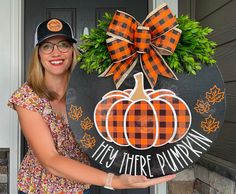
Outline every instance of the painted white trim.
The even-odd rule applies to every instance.
[[[23,32],[22,34],[23,28],[23,0],[10,0],[10,16],[11,14],[10,23],[10,51],[11,55],[10,64],[11,71],[10,69],[10,91],[14,91],[20,86],[22,82],[24,66],[23,63]],[[11,111],[10,116],[10,121],[9,125],[10,129],[10,156],[9,161],[10,170],[9,179],[9,193],[17,193],[17,173],[20,162],[20,137],[21,137],[20,133],[18,120],[17,115],[14,111]]]
[[[0,131],[0,148],[5,150],[9,150],[10,146],[9,144],[10,134],[9,123],[11,122],[10,119],[10,110],[6,105],[7,101],[9,97],[10,89],[10,55],[10,44],[9,46],[10,39],[10,35],[9,35],[11,31],[10,26],[10,1],[0,1],[0,21],[1,25],[0,36],[0,43],[2,47],[0,51],[0,95],[0,124],[1,122]]]
[[[161,5],[161,4],[166,3],[171,10],[173,14],[177,16],[178,18],[178,0],[153,0],[153,9]]]

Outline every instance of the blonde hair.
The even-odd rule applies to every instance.
[[[44,97],[48,99],[48,100],[52,100],[57,99],[58,95],[58,94],[53,91],[50,91],[46,86],[44,78],[44,68],[41,63],[39,57],[39,46],[36,46],[33,52],[31,60],[29,65],[29,69],[27,77],[27,82],[28,84],[39,97]],[[79,54],[79,52],[76,46],[76,44],[73,44],[73,60],[71,65],[68,71],[68,81],[72,71],[73,71],[77,63],[77,58]]]

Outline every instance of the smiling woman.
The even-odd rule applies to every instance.
[[[70,42],[65,39],[64,37],[58,36],[59,37],[54,37],[48,38],[46,42],[41,43],[39,46],[39,56],[42,63],[43,69],[44,67],[44,75],[47,80],[50,76],[47,74],[51,74],[51,76],[58,76],[61,74],[68,74],[68,70],[71,66],[73,54],[73,50]]]
[[[36,38],[34,43],[35,47],[32,60],[30,66],[28,76],[28,83],[31,88],[38,93],[40,97],[45,96],[50,100],[54,100],[57,96],[56,91],[53,91],[48,88],[43,80],[45,75],[45,79],[48,79],[47,73],[51,72],[56,71],[55,73],[59,74],[63,72],[67,74],[72,72],[77,62],[78,51],[75,44],[76,40],[74,36],[70,26],[66,23],[64,21],[55,19],[51,19],[44,22],[39,25],[36,30],[35,35]],[[64,65],[61,69],[50,71],[56,64],[59,65],[59,64]],[[68,82],[68,74],[64,78]],[[68,71],[64,72],[63,68],[67,69]],[[57,49],[55,49],[55,44],[56,46]]]
[[[67,89],[68,81],[70,75],[75,66],[78,53],[76,46],[75,47],[76,40],[73,35],[70,25],[60,19],[54,18],[43,22],[36,28],[35,41],[35,46],[31,63],[27,82],[15,92],[9,100],[9,106],[17,111],[21,127],[24,135],[29,145],[29,149],[22,162],[18,176],[18,190],[24,193],[66,193],[89,194],[89,189],[91,184],[103,186],[107,189],[143,188],[172,179],[175,176],[169,176],[152,179],[142,176],[120,175],[119,176],[91,167],[87,156],[75,139],[67,120],[66,115],[66,103],[65,94]]]

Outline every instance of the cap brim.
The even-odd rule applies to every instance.
[[[53,37],[58,36],[62,36],[69,40],[70,41],[74,43],[77,43],[77,40],[74,38],[69,37],[63,34],[51,34],[53,35],[46,36],[42,38],[39,40],[38,41],[35,45],[36,47],[38,45],[47,39]]]

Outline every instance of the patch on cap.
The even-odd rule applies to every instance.
[[[56,32],[60,31],[62,29],[63,25],[58,19],[54,19],[50,20],[47,24],[47,27],[49,31]]]

